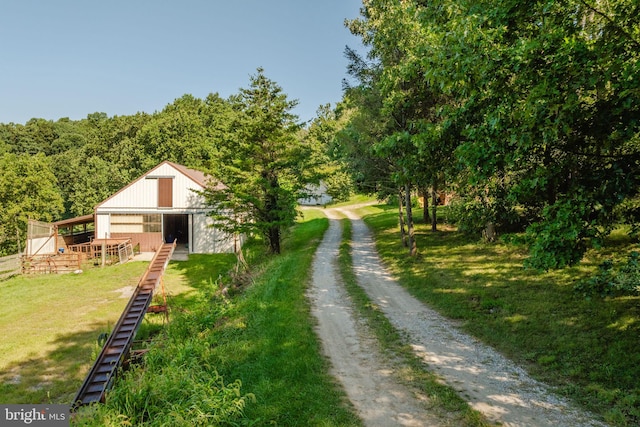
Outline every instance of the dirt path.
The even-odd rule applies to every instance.
[[[312,312],[318,320],[317,330],[323,343],[323,348],[332,365],[332,373],[342,384],[348,397],[355,407],[366,426],[387,427],[394,425],[403,426],[440,426],[439,421],[427,412],[418,398],[395,381],[389,368],[383,364],[374,339],[354,315],[349,297],[339,281],[336,261],[341,240],[341,227],[339,221],[331,219],[329,228],[315,255],[313,277],[313,285],[308,293],[312,304]]]
[[[318,318],[318,331],[323,347],[333,366],[333,373],[342,384],[349,398],[367,426],[438,426],[448,424],[432,416],[421,399],[404,388],[393,379],[391,366],[386,366],[382,357],[378,354],[374,340],[352,312],[350,299],[341,285],[335,263],[341,238],[341,230],[338,218],[345,214],[352,221],[353,261],[359,285],[365,290],[372,301],[379,306],[395,328],[403,332],[418,355],[474,408],[486,415],[488,419],[504,426],[564,426],[604,426],[590,415],[577,410],[565,401],[551,394],[546,386],[532,379],[521,369],[490,348],[460,332],[447,320],[412,297],[385,271],[377,254],[371,234],[365,224],[351,210],[325,210],[331,224],[315,256],[313,284],[310,290],[313,314]]]

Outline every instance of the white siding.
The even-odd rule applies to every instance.
[[[185,214],[190,216],[189,223],[189,247],[191,253],[209,253],[232,252],[236,249],[233,236],[228,237],[210,226],[211,220],[207,215],[207,207],[203,198],[193,191],[202,191],[203,187],[191,178],[181,170],[168,163],[162,163],[96,207],[96,238],[111,237],[110,222],[110,214]],[[172,178],[172,190],[173,198],[171,207],[158,208],[158,178]]]
[[[158,204],[158,182],[157,178],[161,177],[166,178],[173,177],[173,210],[180,210],[198,208],[204,207],[204,200],[192,190],[202,190],[202,187],[169,164],[161,164],[160,166],[122,190],[101,204],[98,208],[99,211],[113,210],[117,210],[121,212],[132,212],[141,209],[150,209],[157,208]]]
[[[212,219],[203,213],[193,214],[192,222],[193,230],[192,247],[191,252],[198,253],[231,253],[235,251],[235,245],[233,236],[226,235],[218,230],[211,227]]]
[[[26,253],[28,256],[35,255],[46,255],[53,254],[57,253],[58,249],[56,243],[56,239],[50,235],[49,237],[45,237],[28,239],[27,238]]]
[[[330,203],[334,200],[326,192],[326,186],[323,182],[319,185],[312,184],[307,186],[306,190],[309,196],[303,199],[299,199],[298,202],[301,205],[306,205],[310,206],[317,205],[325,205]]]
[[[95,214],[95,239],[101,239],[106,237],[110,237],[110,218],[109,214]]]

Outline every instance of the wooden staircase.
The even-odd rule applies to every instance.
[[[140,280],[136,289],[129,302],[104,345],[100,354],[96,360],[74,400],[73,406],[77,407],[95,402],[104,402],[105,394],[110,387],[118,369],[129,356],[132,343],[146,313],[149,309],[155,288],[161,280],[162,276],[175,248],[175,242],[170,244],[166,243],[157,251],[147,270]]]

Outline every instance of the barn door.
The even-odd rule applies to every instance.
[[[158,207],[173,207],[173,178],[158,178]]]

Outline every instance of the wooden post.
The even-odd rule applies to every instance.
[[[20,237],[19,228],[16,224],[16,230],[17,242],[18,254],[21,254],[21,246]]]

